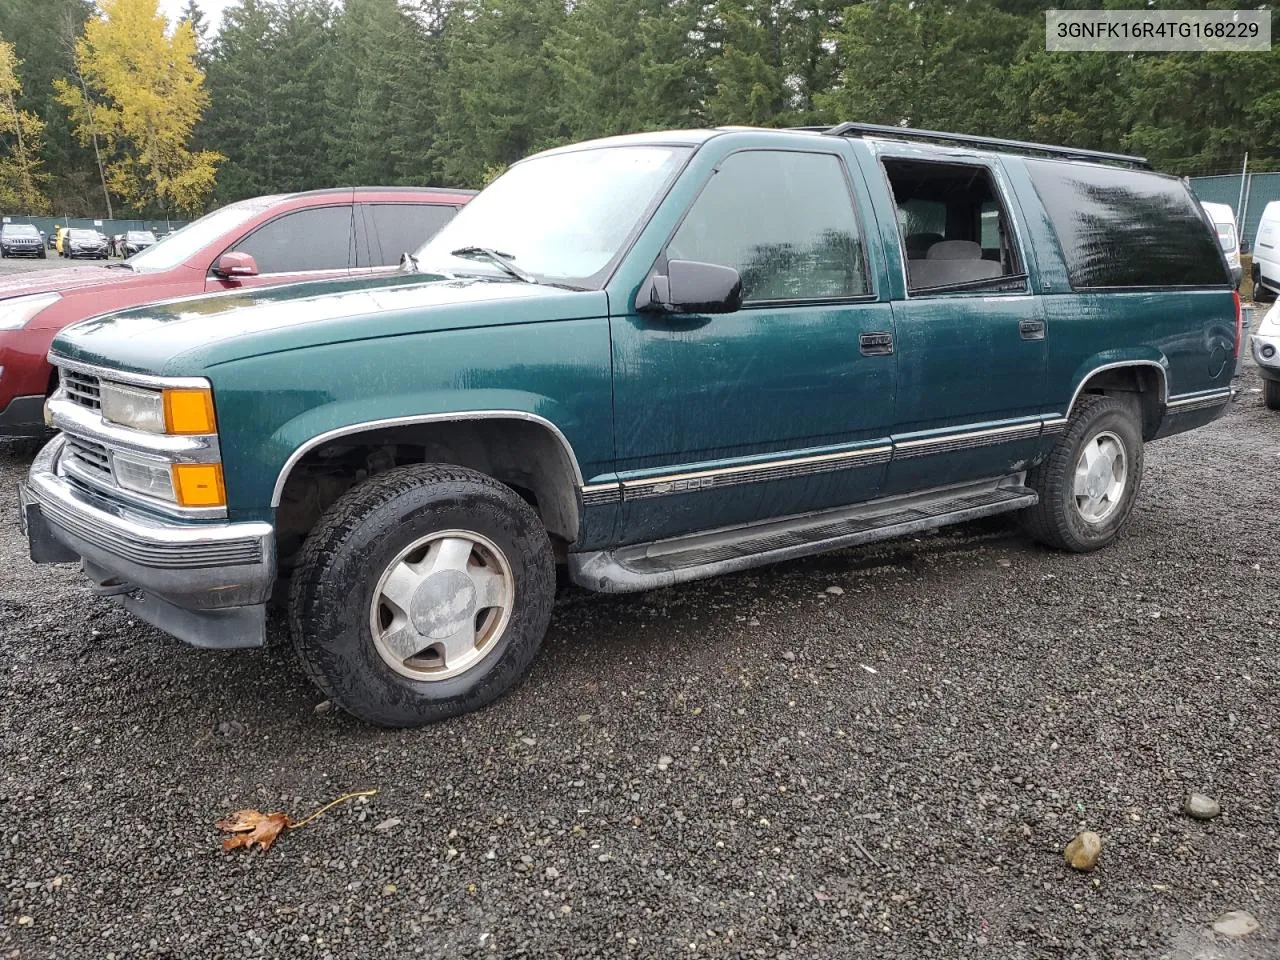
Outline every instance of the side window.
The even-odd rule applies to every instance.
[[[770,151],[750,151],[727,156],[693,204],[667,248],[667,258],[708,262],[736,268],[741,275],[744,302],[848,298],[868,293],[862,244],[850,190],[839,158],[829,154]]]
[[[1058,238],[1072,288],[1223,286],[1230,282],[1215,237],[1189,189],[1178,179],[1140,170],[1094,164],[1028,159],[1025,164]]]
[[[398,264],[403,253],[414,253],[456,215],[457,208],[442,204],[404,204],[386,203],[364,205],[369,231],[370,261],[367,266],[388,266]]]
[[[882,162],[897,206],[910,292],[922,294],[979,289],[985,292],[1006,290],[1024,292],[1027,282],[1012,225],[989,168],[985,166],[887,158]]]
[[[239,242],[231,249],[253,255],[261,274],[285,273],[347,269],[351,265],[353,240],[352,205],[342,205],[305,209],[286,214],[267,223]]]

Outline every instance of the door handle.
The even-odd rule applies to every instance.
[[[1025,340],[1043,340],[1045,337],[1045,321],[1038,319],[1024,319],[1019,321],[1019,333],[1021,338]]]
[[[889,332],[871,332],[861,334],[859,338],[860,353],[865,356],[885,356],[893,354],[893,335]]]

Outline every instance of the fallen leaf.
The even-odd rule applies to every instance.
[[[223,850],[228,851],[242,847],[252,849],[255,845],[265,852],[269,849],[282,830],[292,825],[289,816],[283,813],[263,814],[255,810],[245,810],[233,815],[233,819],[218,822],[217,827],[233,834],[223,841]]]
[[[245,809],[236,812],[224,819],[215,822],[215,826],[221,831],[234,834],[223,841],[223,851],[229,851],[240,848],[252,849],[255,845],[263,851],[268,850],[282,831],[286,829],[297,829],[308,824],[334,806],[353,798],[373,796],[378,790],[369,790],[345,794],[320,808],[301,820],[295,821],[287,814],[280,812],[265,814],[255,809]]]

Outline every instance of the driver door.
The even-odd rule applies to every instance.
[[[671,238],[654,272],[662,274],[667,259],[693,260],[734,267],[742,277],[744,306],[735,313],[714,315],[637,313],[634,308],[612,320],[618,477],[623,485],[620,525],[623,542],[638,542],[871,499],[877,492],[887,459],[894,400],[893,316],[883,285],[875,277],[881,255],[868,252],[860,212],[868,209],[864,183],[853,177],[838,147],[808,151],[744,150],[721,158]]]

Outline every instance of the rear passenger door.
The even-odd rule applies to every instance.
[[[227,290],[349,275],[354,262],[355,241],[353,204],[347,203],[306,208],[285,213],[255,228],[222,252],[244,252],[253,256],[259,271],[257,276],[226,280],[210,274],[206,283],[207,290]]]
[[[871,499],[878,490],[888,453],[888,432],[893,410],[894,358],[882,345],[892,332],[892,314],[882,285],[880,252],[866,243],[866,186],[850,173],[837,142],[824,151],[738,150],[716,160],[652,270],[663,275],[667,260],[693,260],[736,268],[742,278],[744,305],[738,312],[718,315],[637,313],[631,301],[612,320],[618,477],[622,482],[622,538],[636,542]]]
[[[414,253],[455,216],[459,208],[446,204],[377,202],[358,204],[357,245],[357,273],[374,273],[397,268],[404,253]]]
[[[893,303],[898,384],[893,419],[894,458],[888,469],[882,494],[893,495],[1024,470],[1036,451],[1045,396],[1044,378],[1048,345],[1043,298],[1033,291],[1029,276],[1035,270],[1022,239],[1026,234],[1021,215],[995,159],[965,156],[938,161],[936,153],[913,152],[880,157],[876,173],[890,188],[877,199],[894,204],[880,220],[893,226],[885,242],[890,255],[902,258],[894,277],[903,286],[903,296]]]

